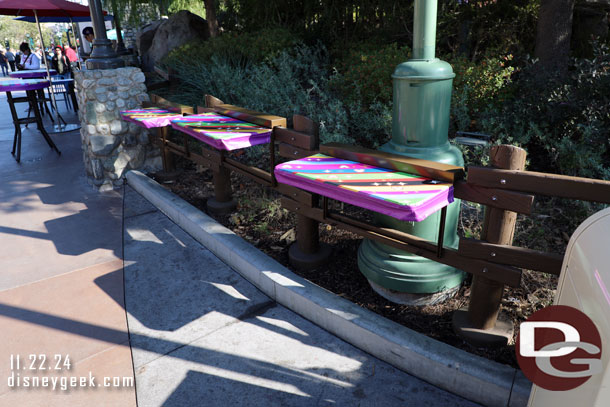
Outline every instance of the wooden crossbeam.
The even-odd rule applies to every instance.
[[[492,188],[483,187],[462,181],[459,181],[454,184],[454,197],[500,209],[507,210],[527,215],[531,214],[531,211],[535,196],[522,193]]]
[[[610,203],[610,181],[601,180],[535,172],[497,169],[480,167],[468,167],[468,182],[479,186],[525,192],[543,195],[603,203]]]
[[[182,114],[193,114],[194,110],[192,106],[189,106],[177,103],[172,102],[160,96],[155,94],[150,94],[151,100],[152,101],[143,103],[143,106],[148,107],[156,107],[161,108]]]
[[[337,143],[329,143],[320,146],[320,152],[335,157],[358,162],[397,171],[420,175],[437,180],[447,181],[452,183],[464,177],[464,169],[461,167],[420,159],[397,155],[355,146],[348,145]]]
[[[460,239],[458,251],[462,255],[468,257],[485,260],[495,263],[506,264],[526,269],[548,273],[559,276],[561,269],[564,255],[544,252],[525,248],[505,245],[494,244],[473,239]]]
[[[293,130],[281,127],[274,127],[275,140],[278,142],[283,142],[290,145],[308,150],[310,150],[310,154],[309,155],[313,154],[311,150],[315,149],[316,145],[316,138],[309,134],[305,134],[298,131]]]
[[[443,248],[442,257],[437,257],[437,245],[419,237],[402,232],[397,230],[375,226],[349,217],[330,212],[325,215],[322,208],[311,207],[283,196],[281,201],[284,208],[317,221],[337,226],[367,238],[372,239],[404,251],[455,267],[464,271],[477,275],[481,275],[493,280],[515,287],[519,286],[521,277],[521,269],[463,256],[457,250],[449,248]]]
[[[215,112],[225,116],[230,117],[247,122],[256,124],[260,126],[271,128],[278,126],[287,127],[287,122],[286,118],[268,114],[228,104],[219,104],[212,107],[198,107],[198,113],[207,112]]]

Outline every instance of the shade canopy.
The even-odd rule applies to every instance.
[[[89,7],[64,0],[2,0],[0,3],[0,15],[35,16],[34,9],[39,17],[86,17],[90,15],[90,11]]]
[[[60,17],[39,17],[39,23],[68,23],[75,22],[73,23],[86,22],[91,22],[91,16],[81,17],[66,17],[68,16]],[[14,18],[14,20],[19,21],[35,23],[36,21],[35,17],[31,16],[24,16],[20,17]],[[105,21],[113,21],[113,15],[107,15],[103,17]]]

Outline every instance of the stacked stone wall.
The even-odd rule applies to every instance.
[[[90,182],[102,191],[122,185],[125,172],[131,169],[137,169],[147,172],[161,169],[161,159],[158,147],[152,144],[147,130],[134,124],[121,120],[119,112],[123,110],[140,108],[143,102],[149,100],[145,83],[145,76],[138,67],[127,67],[109,70],[87,70],[76,72],[75,77],[81,125],[81,138],[85,168]]]

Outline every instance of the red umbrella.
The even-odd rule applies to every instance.
[[[0,0],[0,15],[34,16],[57,17],[64,17],[68,16],[75,17],[84,17],[90,15],[90,8],[86,6],[64,0]]]

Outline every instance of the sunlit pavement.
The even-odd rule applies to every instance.
[[[218,405],[285,406],[341,405],[346,406],[474,406],[475,404],[427,384],[347,344],[280,305],[276,304],[208,251],[128,186],[114,192],[98,193],[85,180],[79,132],[51,136],[62,153],[61,157],[51,150],[32,124],[24,133],[21,165],[10,154],[14,132],[4,93],[0,98],[0,247],[0,406],[129,406],[137,404],[141,406],[214,406]],[[77,117],[59,108],[68,121],[77,122]],[[33,376],[40,378],[35,387],[31,384]],[[76,386],[69,380],[76,376]]]

